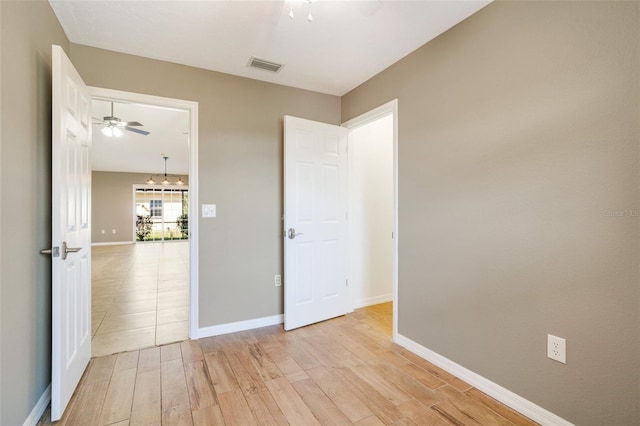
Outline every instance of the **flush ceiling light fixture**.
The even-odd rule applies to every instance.
[[[163,178],[161,182],[162,185],[170,185],[169,177],[178,177],[174,184],[180,186],[184,185],[184,181],[177,175],[167,174],[167,160],[170,158],[164,154],[161,155],[164,160],[164,174],[156,174],[150,176],[146,183],[153,186],[156,182],[153,178],[154,176]]]

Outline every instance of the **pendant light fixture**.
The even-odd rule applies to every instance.
[[[164,154],[161,155],[164,160],[164,174],[160,174],[152,175],[149,178],[146,182],[147,184],[152,185],[156,184],[156,182],[153,178],[154,176],[158,177],[162,177],[161,184],[163,185],[167,185],[171,184],[169,177],[178,177],[174,184],[181,186],[185,184],[181,177],[176,175],[167,174],[167,160],[170,158]]]

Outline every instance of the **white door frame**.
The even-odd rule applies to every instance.
[[[189,259],[190,314],[189,319],[189,337],[193,339],[197,338],[197,332],[199,328],[198,319],[198,302],[199,298],[198,291],[198,239],[198,216],[198,199],[198,102],[135,93],[89,86],[89,93],[93,99],[109,100],[141,104],[187,111],[189,115],[189,144],[190,150],[189,161]]]
[[[351,132],[356,129],[369,123],[385,116],[392,115],[393,119],[393,219],[393,240],[392,244],[393,260],[393,288],[392,293],[393,315],[393,327],[392,338],[395,343],[398,333],[398,306],[397,302],[398,296],[398,100],[394,99],[374,109],[352,119],[342,124],[343,127],[349,129],[350,133],[349,139],[351,139]],[[354,302],[352,299],[352,306]]]

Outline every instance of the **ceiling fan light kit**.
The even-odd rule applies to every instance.
[[[307,18],[308,22],[313,22],[314,19],[311,13],[311,9],[312,1],[314,0],[305,0],[303,1],[309,4],[309,12]],[[293,6],[294,0],[290,0],[290,10],[288,15],[290,19],[294,19],[295,17],[293,9]]]
[[[110,137],[121,137],[124,133],[116,126],[109,125],[102,128],[101,131],[105,136]]]

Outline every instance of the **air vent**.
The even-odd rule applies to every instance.
[[[284,65],[253,57],[251,57],[248,64],[249,67],[256,68],[276,73],[282,69]]]

